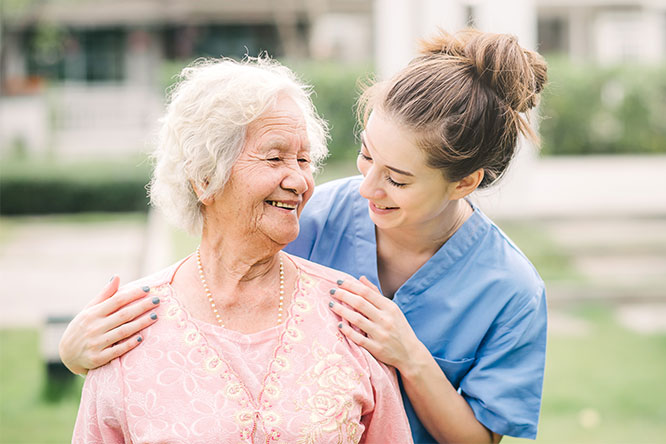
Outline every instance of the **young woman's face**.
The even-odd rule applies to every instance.
[[[426,165],[426,157],[422,149],[417,146],[414,134],[398,125],[379,111],[375,110],[371,113],[365,129],[361,136],[361,148],[357,161],[357,166],[364,178],[360,188],[360,194],[369,201],[369,215],[379,229],[426,227],[443,219],[451,201],[450,197],[457,184],[446,180],[441,172]]]

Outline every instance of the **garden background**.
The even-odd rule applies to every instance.
[[[516,183],[509,178],[497,190],[475,196],[537,267],[548,287],[549,315],[548,353],[538,443],[663,443],[666,420],[666,276],[666,72],[665,64],[600,64],[549,53],[550,81],[539,110],[538,124],[542,140],[541,152],[526,165],[531,172]],[[170,263],[194,250],[197,240],[166,226],[158,215],[149,211],[145,194],[151,166],[145,154],[107,158],[65,158],[47,149],[35,155],[18,139],[2,152],[0,170],[0,423],[0,444],[69,442],[83,378],[66,376],[55,365],[47,366],[62,325],[57,322],[76,312],[116,273],[124,283]],[[363,83],[374,76],[371,63],[316,62],[286,58],[282,60],[314,87],[316,109],[331,123],[330,156],[317,183],[352,174],[358,146],[354,104]],[[192,59],[176,59],[161,63],[159,89],[166,92],[177,71]],[[524,440],[505,438],[503,442],[518,443]]]

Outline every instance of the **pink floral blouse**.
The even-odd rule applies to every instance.
[[[347,275],[289,255],[300,272],[287,318],[282,325],[252,334],[243,334],[192,318],[182,306],[170,285],[177,267],[172,267],[150,280],[151,296],[159,296],[162,302],[157,310],[160,320],[143,331],[144,344],[100,368],[90,371],[86,379],[73,436],[73,443],[288,443],[303,444],[326,443],[411,443],[412,439],[394,372],[374,359],[367,351],[347,340],[338,330],[339,319],[328,307],[329,291],[341,277],[351,279]]]

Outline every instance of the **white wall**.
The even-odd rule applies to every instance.
[[[379,78],[385,78],[398,71],[416,54],[416,39],[432,34],[439,27],[449,31],[455,31],[467,27],[467,6],[474,8],[476,27],[485,31],[509,33],[518,36],[522,45],[533,49],[536,45],[536,8],[533,0],[375,0],[374,10],[375,50],[375,62]]]
[[[634,61],[657,62],[664,59],[666,55],[666,13],[649,10],[628,11],[605,11],[598,14],[595,18],[593,25],[594,38],[593,43],[594,50],[597,60],[607,63],[629,62]]]

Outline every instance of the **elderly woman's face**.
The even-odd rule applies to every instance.
[[[280,96],[275,105],[247,127],[245,144],[242,153],[232,169],[230,179],[221,193],[207,211],[206,217],[211,216],[219,221],[221,229],[227,230],[233,227],[238,236],[259,236],[281,245],[286,245],[297,237],[299,231],[298,218],[307,200],[311,197],[314,187],[314,182],[310,166],[310,148],[303,114],[295,102],[286,96]]]

